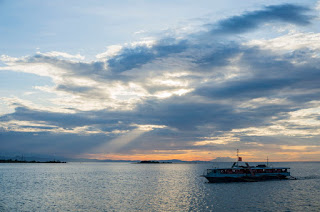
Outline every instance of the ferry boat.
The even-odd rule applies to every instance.
[[[281,179],[288,179],[291,177],[290,174],[289,167],[270,167],[268,163],[255,166],[251,166],[247,163],[243,163],[246,165],[240,165],[243,164],[242,157],[239,157],[239,152],[237,149],[237,158],[238,158],[237,162],[234,162],[231,168],[219,168],[207,169],[203,175],[210,183],[223,182],[253,182],[266,180]]]

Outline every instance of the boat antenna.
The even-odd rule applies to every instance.
[[[267,166],[269,166],[268,163],[269,165],[268,157],[267,155]]]

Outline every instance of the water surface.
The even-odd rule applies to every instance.
[[[207,183],[206,179],[200,176],[206,168],[211,168],[213,164],[141,164],[119,163],[78,163],[56,164],[0,164],[0,211],[320,211],[320,162],[307,162],[303,163],[273,163],[274,166],[291,166],[291,174],[299,180],[289,180],[242,183],[221,183],[215,184]],[[215,164],[215,166],[224,166],[224,164]]]

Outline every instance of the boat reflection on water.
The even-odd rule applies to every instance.
[[[218,168],[206,169],[203,175],[210,183],[223,182],[253,182],[266,180],[287,179],[294,179],[290,174],[289,167],[270,167],[268,163],[255,166],[251,166],[247,163],[242,163],[242,157],[239,157],[239,152],[237,149],[237,158],[238,158],[237,162],[234,162],[231,168]]]

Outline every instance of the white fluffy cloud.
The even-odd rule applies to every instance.
[[[260,40],[252,40],[246,43],[245,44],[245,45],[252,46],[257,46],[264,49],[267,49],[278,52],[293,51],[301,49],[303,49],[320,50],[320,33],[315,33],[311,32],[307,33],[297,32],[293,32],[286,35],[267,40],[264,39]]]

